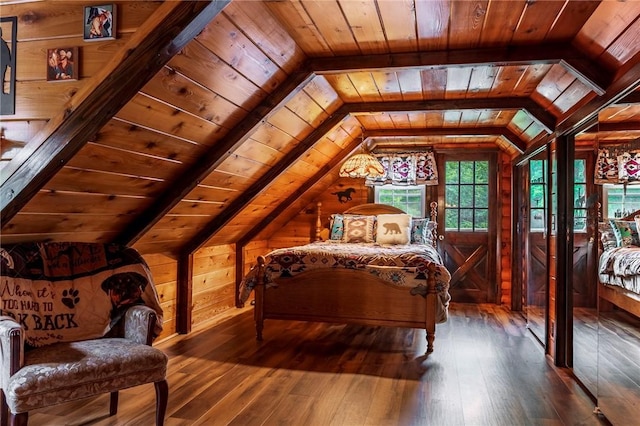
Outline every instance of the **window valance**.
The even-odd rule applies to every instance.
[[[366,178],[366,185],[382,185],[386,184],[403,185],[438,185],[438,175],[434,151],[426,151],[424,152],[383,153],[373,153],[374,156],[379,159],[384,168],[384,172],[383,176],[376,178]]]
[[[603,147],[599,147],[598,152],[595,169],[594,184],[604,184],[608,183],[617,184],[623,183],[632,184],[636,184],[640,183],[640,148]]]

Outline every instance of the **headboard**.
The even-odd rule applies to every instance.
[[[349,214],[373,215],[384,214],[401,214],[406,212],[396,207],[390,205],[375,203],[367,203],[351,207],[342,213]],[[317,241],[321,240],[321,235],[324,228],[322,225],[321,212],[321,202],[317,202],[316,240]],[[430,220],[437,223],[438,207],[437,202],[430,202],[430,211],[429,216]],[[432,230],[434,245],[435,245],[438,239],[437,232],[437,227]]]

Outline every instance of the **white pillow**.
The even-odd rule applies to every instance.
[[[409,244],[411,232],[411,215],[407,214],[382,214],[377,216],[377,225],[376,242],[380,244]]]

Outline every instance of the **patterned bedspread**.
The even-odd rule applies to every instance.
[[[330,241],[323,241],[301,246],[275,250],[266,256],[266,266],[265,283],[267,287],[274,286],[274,279],[281,277],[291,277],[306,271],[323,268],[342,268],[363,270],[375,275],[393,285],[406,288],[411,294],[426,296],[427,291],[426,280],[429,264],[436,264],[435,278],[440,311],[436,317],[438,322],[445,322],[450,299],[449,290],[450,273],[444,266],[439,254],[432,246],[415,244],[386,246],[373,243],[346,243]],[[243,303],[248,299],[257,281],[257,268],[253,267],[240,285],[240,298]]]
[[[601,282],[607,284],[615,285],[623,287],[633,292],[640,294],[640,247],[618,247],[603,252],[600,257],[598,273]]]

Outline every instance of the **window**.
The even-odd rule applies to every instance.
[[[576,159],[574,162],[574,232],[586,232],[587,220],[586,192],[587,190],[586,165],[586,159]]]
[[[633,212],[640,209],[640,186],[631,185],[615,184],[605,184],[603,187],[603,213],[605,218],[619,218],[624,217]]]
[[[425,211],[425,185],[413,186],[383,185],[381,186],[375,186],[375,202],[395,206],[412,215],[412,217],[420,218],[424,217]]]
[[[546,183],[547,169],[547,160],[531,160],[529,163],[530,187],[530,231],[543,231],[545,228],[545,214],[546,192],[547,187]]]
[[[445,165],[445,229],[455,231],[488,231],[489,198],[489,161],[447,161]]]

